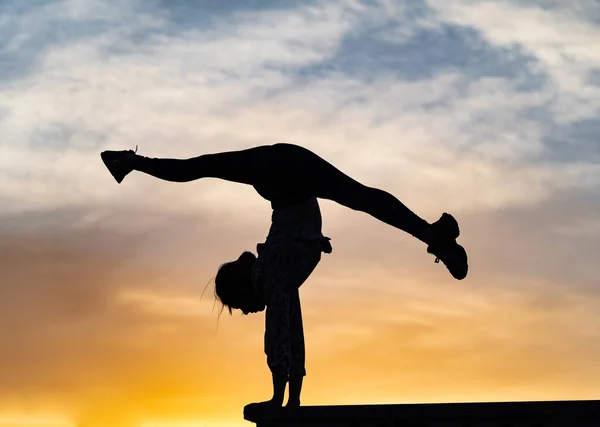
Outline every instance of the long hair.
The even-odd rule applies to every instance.
[[[223,308],[227,308],[231,316],[234,308],[240,308],[245,301],[244,300],[248,295],[248,291],[247,287],[249,278],[245,260],[249,258],[256,259],[255,255],[248,251],[244,251],[237,260],[222,264],[218,269],[215,279],[215,287],[214,289],[215,299],[222,304],[221,313]]]
[[[236,261],[230,261],[219,266],[215,280],[214,294],[216,299],[222,304],[222,308],[227,308],[231,316],[233,310],[232,305],[239,300],[239,292],[240,276]]]
[[[242,263],[240,261],[246,256],[254,257],[253,253],[245,251],[238,259],[221,265],[218,270],[215,279],[215,298],[220,301],[224,308],[226,307],[231,315],[234,308],[238,308],[242,305],[243,301],[247,294],[246,288],[248,277],[245,277],[246,273]]]

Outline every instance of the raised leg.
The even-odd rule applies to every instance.
[[[264,176],[270,172],[269,167],[270,161],[268,157],[269,151],[268,146],[261,146],[243,150],[208,154],[186,159],[160,158],[151,158],[138,155],[131,151],[105,151],[101,153],[102,160],[119,184],[133,169],[163,180],[175,182],[187,182],[205,178],[216,178],[241,183],[253,185],[257,182],[264,181]]]
[[[308,150],[295,149],[298,160],[303,159],[296,164],[302,164],[307,171],[301,175],[297,170],[295,175],[301,177],[297,182],[317,197],[332,200],[351,209],[364,212],[387,224],[410,234],[428,245],[427,251],[436,256],[436,262],[442,260],[454,278],[461,280],[466,277],[468,270],[467,254],[463,247],[455,242],[460,233],[458,223],[451,215],[444,213],[437,222],[430,224],[412,211],[394,196],[383,190],[366,186],[346,175],[326,161]]]
[[[394,196],[387,192],[378,188],[368,187],[348,176],[322,158],[308,150],[299,147],[294,149],[296,153],[297,164],[302,166],[304,170],[295,172],[299,180],[299,185],[303,186],[317,197],[334,201],[353,210],[364,212],[385,223],[408,233],[427,244],[431,242],[432,237],[430,224],[415,213]]]
[[[245,150],[208,154],[186,159],[150,158],[136,155],[133,165],[133,169],[150,175],[163,180],[178,182],[187,182],[203,178],[215,178],[252,185],[264,170],[264,153],[265,147],[256,147]]]

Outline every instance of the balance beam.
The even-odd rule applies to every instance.
[[[490,402],[403,404],[318,406],[302,406],[298,408],[278,408],[274,410],[253,413],[244,407],[244,419],[254,423],[259,427],[479,427],[600,427],[600,400],[573,400],[569,401]]]

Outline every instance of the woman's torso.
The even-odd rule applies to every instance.
[[[316,197],[311,197],[283,207],[276,207],[272,212],[270,229],[265,243],[268,244],[282,238],[303,239],[319,239],[323,238],[322,231],[322,218],[319,205]]]

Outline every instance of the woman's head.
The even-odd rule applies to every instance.
[[[242,253],[238,259],[234,261],[226,263],[220,266],[215,279],[215,296],[228,310],[232,314],[233,309],[240,309],[245,314],[258,312],[264,310],[265,304],[255,290],[252,283],[251,273],[252,267],[256,259],[255,255],[247,251]]]

